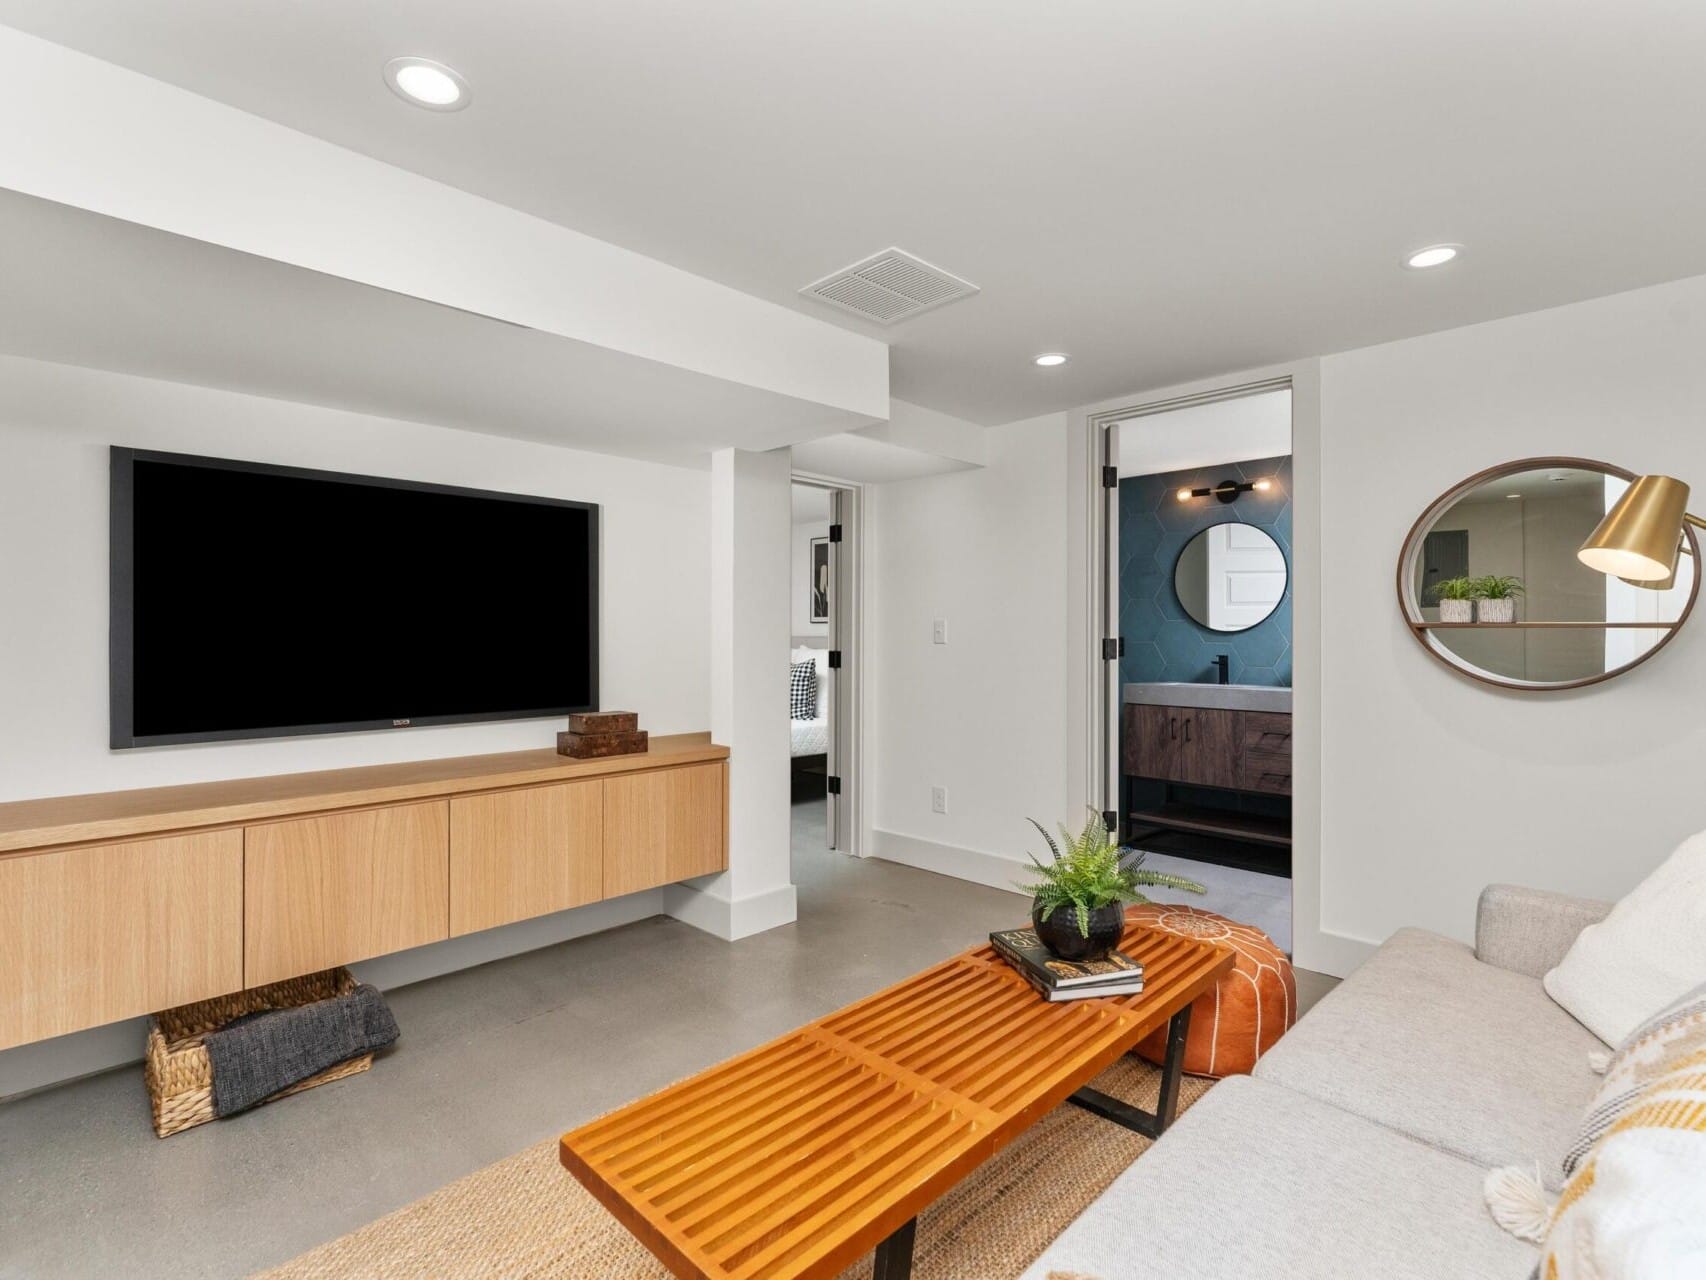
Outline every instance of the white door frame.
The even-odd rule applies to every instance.
[[[1322,658],[1321,599],[1322,456],[1320,360],[1311,358],[1110,400],[1074,411],[1070,419],[1069,466],[1080,479],[1069,487],[1070,518],[1076,531],[1069,547],[1069,621],[1073,631],[1069,670],[1068,775],[1082,802],[1100,808],[1116,760],[1108,760],[1107,720],[1113,707],[1106,694],[1107,666],[1100,659],[1104,599],[1098,585],[1106,579],[1106,503],[1101,481],[1103,431],[1109,423],[1261,386],[1289,386],[1292,392],[1293,462],[1293,886],[1294,958],[1301,967],[1343,976],[1374,949],[1366,940],[1329,930],[1323,896],[1323,865],[1331,855],[1323,840],[1321,709]]]
[[[832,522],[842,524],[842,542],[831,545],[833,594],[831,598],[829,648],[841,650],[842,664],[832,680],[833,706],[829,766],[841,779],[841,794],[830,809],[835,825],[830,837],[836,851],[863,858],[869,849],[868,763],[865,752],[870,682],[866,677],[865,655],[871,652],[866,587],[866,496],[864,484],[794,469],[791,482],[831,491],[832,497]]]

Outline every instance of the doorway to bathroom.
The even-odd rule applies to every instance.
[[[1102,426],[1103,486],[1107,504],[1103,708],[1108,737],[1107,807],[1122,840],[1149,869],[1179,874],[1206,891],[1145,890],[1154,900],[1186,902],[1260,928],[1291,951],[1292,395],[1282,382],[1135,409]]]

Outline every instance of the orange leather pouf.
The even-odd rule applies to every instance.
[[[1236,966],[1193,1004],[1183,1068],[1187,1073],[1217,1077],[1250,1073],[1257,1059],[1294,1023],[1296,1016],[1296,987],[1292,964],[1263,931],[1192,906],[1150,903],[1127,908],[1127,921],[1187,937],[1211,941],[1235,950]],[[1165,1052],[1167,1029],[1164,1025],[1138,1045],[1137,1052],[1148,1061],[1162,1063]]]

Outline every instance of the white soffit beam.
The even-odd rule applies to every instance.
[[[394,167],[126,69],[0,26],[0,116],[14,123],[0,132],[0,186],[35,196],[772,392],[881,420],[888,413],[888,350],[885,344],[549,222]]]
[[[864,483],[883,483],[982,467],[987,463],[988,429],[937,411],[893,399],[888,422],[795,444],[791,452],[795,470]]]

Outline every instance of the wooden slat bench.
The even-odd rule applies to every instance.
[[[564,1135],[559,1148],[563,1165],[682,1280],[769,1280],[833,1276],[868,1251],[876,1250],[876,1280],[904,1280],[909,1274],[916,1215],[1051,1109],[1069,1100],[1153,1137],[1173,1119],[1190,1004],[1233,965],[1233,954],[1213,945],[1129,925],[1121,947],[1145,965],[1145,990],[1138,996],[1047,1004],[986,945],[976,947],[813,1023]],[[1152,1031],[1172,1021],[1158,1112],[1149,1114],[1084,1086]]]

